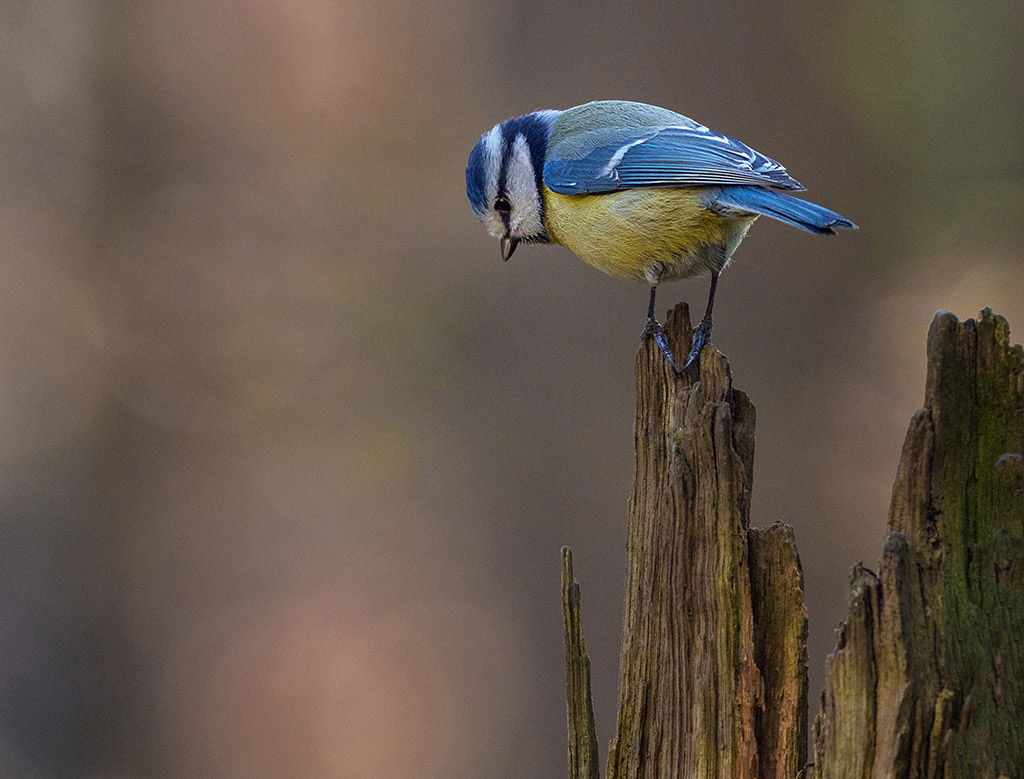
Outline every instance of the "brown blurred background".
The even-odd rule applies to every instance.
[[[3,777],[458,779],[565,775],[563,657],[558,590],[558,548],[572,544],[582,588],[602,752],[614,727],[627,501],[632,478],[633,360],[648,293],[588,268],[562,248],[525,247],[505,266],[464,200],[464,160],[480,132],[508,116],[613,96],[671,106],[784,162],[817,201],[850,216],[862,229],[827,241],[761,219],[721,282],[714,339],[759,410],[754,524],[793,523],[806,572],[813,700],[844,604],[848,566],[878,558],[902,435],[923,394],[924,334],[936,308],[967,316],[990,304],[1023,334],[1024,3],[867,2],[857,3],[580,3],[375,0],[185,0],[161,3],[11,0],[0,7],[0,468],[0,773]],[[659,305],[704,303],[706,280],[666,286]]]

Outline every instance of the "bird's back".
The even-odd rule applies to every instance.
[[[549,149],[578,132],[621,127],[652,127],[674,125],[694,128],[702,126],[688,117],[670,110],[638,102],[609,100],[591,102],[565,110],[556,121],[548,141]]]

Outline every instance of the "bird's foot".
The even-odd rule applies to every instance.
[[[640,338],[643,341],[649,336],[653,337],[666,359],[674,374],[679,375],[679,372],[676,367],[673,355],[668,343],[666,331],[661,323],[657,321],[654,317],[649,317]]]
[[[704,346],[709,339],[712,327],[712,321],[710,317],[705,317],[697,326],[694,330],[693,335],[692,346],[682,372],[691,371],[691,365],[694,372],[699,372],[700,360],[700,356]]]

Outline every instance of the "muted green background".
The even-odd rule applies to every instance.
[[[507,116],[602,98],[642,99],[681,111],[782,161],[816,200],[858,221],[861,230],[825,240],[761,219],[721,280],[714,339],[759,410],[753,522],[791,522],[802,551],[811,624],[811,686],[815,701],[852,562],[877,560],[903,431],[923,396],[924,332],[938,307],[967,317],[989,304],[1024,333],[1024,101],[1024,5],[1018,2],[696,3],[405,2],[401,0],[188,0],[160,3],[13,0],[0,9],[0,767],[3,777],[453,779],[563,776],[565,744],[558,548],[573,546],[595,676],[595,705],[603,751],[613,729],[624,567],[625,513],[632,476],[633,361],[647,290],[605,277],[556,247],[524,247],[505,265],[464,198],[464,159],[480,133]],[[682,299],[703,306],[706,281],[665,285],[660,308]]]

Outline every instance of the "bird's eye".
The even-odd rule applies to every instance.
[[[508,198],[504,196],[499,196],[494,203],[494,210],[502,214],[507,214],[511,212],[511,204]]]

